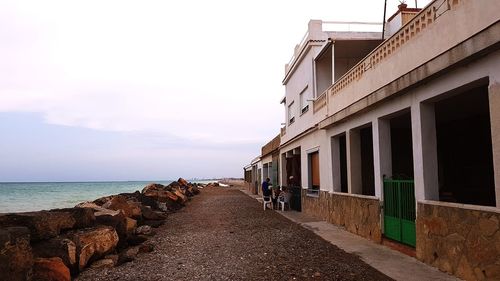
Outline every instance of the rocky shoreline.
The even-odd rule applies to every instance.
[[[46,280],[61,281],[70,280],[88,267],[96,268],[113,267],[134,260],[138,254],[154,251],[154,244],[146,242],[155,232],[155,228],[163,225],[169,214],[180,209],[194,196],[200,193],[200,189],[207,186],[217,186],[217,183],[203,184],[192,184],[181,178],[166,186],[154,183],[148,185],[140,191],[103,197],[90,202],[81,203],[72,208],[56,209],[46,211],[0,214],[0,280],[36,280],[42,281]]]

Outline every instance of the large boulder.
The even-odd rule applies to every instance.
[[[104,208],[114,210],[121,210],[124,212],[125,216],[133,218],[140,218],[140,217],[142,213],[141,212],[140,203],[135,201],[129,200],[124,196],[120,195],[115,195],[117,196],[114,196],[108,201],[101,206]]]
[[[189,184],[185,179],[181,178],[180,178],[176,181],[182,186],[188,186]]]
[[[196,195],[200,193],[200,188],[199,190],[198,186],[191,186],[191,192],[195,195]]]
[[[106,226],[96,226],[98,227],[84,229],[69,233],[67,236],[76,244],[77,250],[77,261],[79,270],[82,270],[88,263],[104,256],[114,250],[118,243],[119,239],[117,232],[112,227]]]
[[[122,211],[106,210],[108,211],[100,211],[95,213],[96,219],[98,224],[108,226],[114,228],[119,238],[118,247],[123,248],[127,246],[126,241],[129,234],[131,230],[128,228],[132,228],[131,224],[134,224],[135,220],[131,219],[129,221]]]
[[[32,273],[33,259],[32,250],[30,244],[30,230],[26,227],[8,227],[4,228],[0,228],[0,280],[30,280]]]
[[[183,192],[180,188],[175,188],[174,190],[174,194],[178,197],[180,198],[180,203],[185,204],[188,200],[188,198]]]
[[[75,221],[73,228],[85,228],[94,226],[96,220],[94,215],[94,211],[90,208],[65,208],[63,209],[54,209],[49,211],[52,212],[63,212],[70,213],[73,218]]]
[[[154,199],[146,196],[139,191],[137,191],[133,193],[121,193],[120,195],[124,196],[128,199],[126,200],[132,200],[137,202],[141,202],[139,203],[144,206],[148,206],[156,210],[158,209],[158,202]]]
[[[162,220],[166,219],[167,216],[162,212],[152,210],[151,207],[147,206],[143,206],[141,207],[142,215],[143,219],[148,220]]]
[[[147,192],[154,191],[165,190],[165,186],[161,184],[153,183],[151,183],[144,187],[141,193],[144,194],[149,193]]]
[[[61,258],[55,257],[50,258],[36,258],[34,262],[33,271],[33,280],[42,281],[71,281],[70,272],[68,268],[64,263]]]
[[[60,258],[65,265],[71,270],[73,274],[77,273],[77,251],[75,243],[71,240],[66,238],[61,237],[58,237],[38,242],[33,245],[33,252],[35,257],[40,258],[47,258],[56,257]]]
[[[77,223],[72,213],[64,211],[41,211],[37,212],[16,213],[0,215],[0,227],[23,226],[27,227],[30,231],[30,236],[32,241],[36,241],[53,238],[60,234],[62,230],[70,229],[74,228]]]

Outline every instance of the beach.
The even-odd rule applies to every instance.
[[[392,280],[386,276],[369,266],[354,255],[348,254],[322,239],[310,231],[290,221],[272,210],[262,211],[262,205],[236,188],[220,187],[209,187],[202,190],[200,195],[193,198],[185,208],[169,216],[165,224],[155,230],[156,234],[147,242],[154,246],[154,251],[139,255],[135,260],[117,267],[98,269],[89,268],[80,274],[76,280],[82,281],[99,280],[278,280]]]

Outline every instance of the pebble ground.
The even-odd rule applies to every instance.
[[[180,211],[169,216],[165,225],[155,230],[156,234],[146,243],[152,243],[155,248],[154,252],[139,255],[136,260],[114,268],[104,269],[88,269],[75,280],[139,280],[143,281],[154,280],[393,280],[360,260],[357,256],[350,254],[327,242],[312,232],[288,220],[274,211],[268,210],[264,211],[261,204],[234,188],[220,187],[202,189],[201,194],[195,197]]]

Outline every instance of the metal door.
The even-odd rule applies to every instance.
[[[389,238],[415,247],[416,243],[416,235],[415,222],[416,214],[414,190],[414,180],[400,180],[384,179],[384,235]]]

